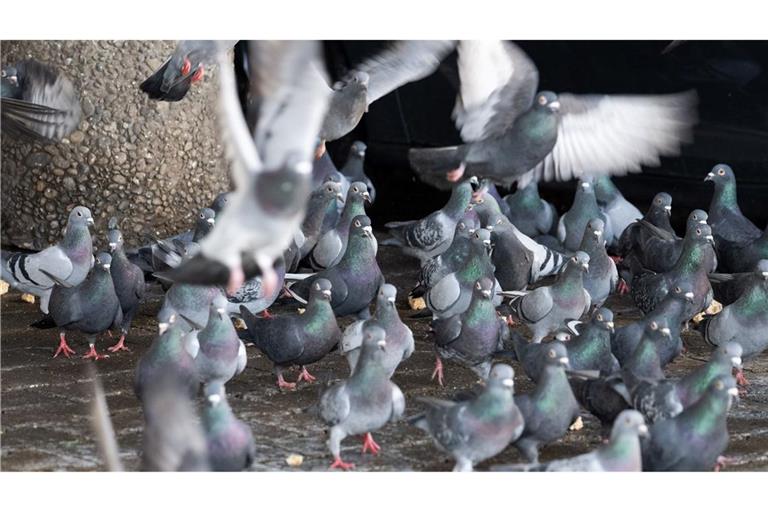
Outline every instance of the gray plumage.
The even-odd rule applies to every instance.
[[[235,416],[227,400],[224,386],[220,383],[205,386],[206,404],[202,416],[202,421],[205,433],[209,463],[212,471],[241,471],[250,467],[255,459],[255,444],[251,428]]]
[[[643,252],[643,246],[650,232],[643,229],[639,218],[628,226],[619,236],[618,244],[616,248],[616,254],[623,259],[620,268],[621,274],[627,283],[632,281],[632,270],[643,266],[639,255]],[[669,233],[672,237],[676,236],[669,219],[671,215],[672,199],[668,193],[662,192],[655,195],[648,210],[642,219],[659,228]]]
[[[557,237],[567,251],[575,251],[579,249],[586,226],[591,219],[597,218],[605,222],[606,218],[598,206],[594,189],[594,178],[586,177],[579,181],[571,208],[562,215],[558,223]],[[604,239],[610,239],[612,235],[607,226],[604,230]]]
[[[602,376],[610,375],[620,370],[619,363],[611,351],[611,335],[614,331],[614,315],[610,309],[602,307],[595,310],[589,323],[579,325],[579,333],[571,338],[566,344],[568,352],[571,370],[598,370]]]
[[[606,232],[611,232],[611,237],[606,239],[608,247],[613,248],[617,247],[621,235],[626,228],[638,219],[642,218],[642,214],[633,204],[626,200],[609,176],[599,176],[595,178],[594,187],[595,194],[598,206],[604,215],[607,226]]]
[[[743,215],[739,207],[737,197],[737,184],[735,175],[731,167],[725,164],[716,164],[704,179],[714,183],[715,190],[708,210],[710,223],[717,246],[732,243],[745,243],[758,238],[763,233],[752,222]]]
[[[131,325],[133,319],[138,310],[145,293],[146,286],[142,270],[128,260],[123,248],[124,241],[121,233],[116,224],[116,219],[112,219],[107,236],[109,247],[112,257],[110,271],[114,287],[120,303],[123,317],[121,328],[121,338],[117,345],[110,347],[109,351],[116,351],[124,348],[123,344]]]
[[[361,141],[354,141],[350,148],[348,159],[340,171],[350,182],[362,182],[366,184],[370,197],[371,204],[375,203],[376,195],[376,190],[370,178],[365,174],[364,165],[365,155],[367,148],[366,144]]]
[[[682,253],[684,243],[684,239],[657,227],[642,219],[639,223],[642,230],[646,231],[642,244],[635,252],[643,268],[657,272],[666,272],[672,269]],[[693,210],[688,216],[686,224],[686,233],[694,228],[707,223],[708,215],[704,210]],[[716,257],[708,271],[713,272],[718,263]]]
[[[240,307],[244,307],[254,314],[259,313],[266,310],[276,301],[282,290],[286,271],[285,261],[285,257],[280,257],[275,262],[275,269],[277,276],[277,285],[271,293],[267,294],[263,286],[262,277],[259,276],[246,280],[238,290],[232,295],[227,294],[227,304],[226,309],[228,314],[232,316],[240,316]]]
[[[338,211],[337,206],[340,202],[344,202],[344,197],[341,193],[341,184],[332,180],[324,180],[312,193],[308,203],[306,215],[301,227],[305,240],[300,249],[300,259],[304,258],[313,250],[320,239],[335,226],[338,221]]]
[[[370,200],[366,185],[360,181],[351,184],[347,194],[342,214],[336,226],[320,237],[311,253],[310,262],[313,269],[320,270],[334,266],[340,261],[346,250],[351,226],[354,218],[365,215],[365,202]]]
[[[226,300],[220,296],[215,299],[211,305],[207,324],[200,330],[191,334],[197,339],[199,350],[195,358],[195,365],[200,381],[205,385],[224,385],[235,376],[244,370],[247,360],[245,346],[240,340],[236,331],[226,311]]]
[[[763,272],[768,272],[768,259],[762,259],[747,272],[727,274],[721,273],[710,273],[709,278],[713,288],[714,298],[724,306],[731,304],[737,300],[752,286],[753,282],[764,279]]]
[[[535,181],[519,189],[513,194],[505,196],[504,200],[509,208],[508,218],[519,230],[529,237],[533,238],[540,235],[554,235],[559,217],[553,205],[539,197],[538,185]]]
[[[175,316],[175,321],[181,329],[187,332],[198,326],[207,326],[210,306],[215,298],[223,294],[221,289],[214,286],[195,285],[182,283],[175,283],[167,291],[161,308],[157,316],[160,331],[169,326],[171,316]],[[192,321],[191,325],[187,320]]]
[[[583,277],[583,287],[590,295],[592,306],[600,307],[611,294],[615,291],[618,284],[618,273],[615,263],[607,254],[605,232],[605,224],[602,219],[592,218],[587,224],[584,231],[579,250],[589,255],[589,268]]]

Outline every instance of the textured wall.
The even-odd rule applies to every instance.
[[[3,137],[1,142],[2,156],[2,243],[40,249],[59,237],[70,209],[77,204],[88,206],[94,214],[97,234],[102,241],[109,216],[118,215],[129,245],[143,241],[146,234],[165,235],[187,228],[198,210],[229,185],[215,118],[215,71],[206,70],[204,81],[195,85],[185,99],[178,103],[152,102],[137,87],[173,51],[173,42],[137,41],[8,41],[0,47],[2,65],[31,57],[56,67],[72,80],[80,94],[83,116],[79,129],[58,145],[45,145]]]

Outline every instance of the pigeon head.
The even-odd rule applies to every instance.
[[[330,301],[332,296],[332,285],[330,281],[323,278],[318,279],[312,284],[310,292],[310,300],[319,300]]]
[[[112,260],[112,256],[106,252],[102,252],[97,254],[95,263],[94,267],[105,271],[109,272]]]
[[[706,176],[704,181],[712,181],[716,187],[735,181],[735,175],[731,167],[725,164],[716,164]]]
[[[562,367],[568,369],[570,366],[567,350],[564,344],[557,341],[555,341],[547,344],[548,349],[544,353],[544,363],[548,366]]]
[[[487,277],[483,277],[475,283],[474,290],[474,294],[482,300],[489,300],[493,297],[493,293],[494,283],[491,279]]]
[[[344,198],[341,192],[342,189],[340,181],[335,180],[329,175],[320,186],[321,193],[326,200],[334,199],[338,202],[342,204],[344,203]]]
[[[473,193],[479,191],[480,189],[480,182],[476,176],[471,176],[464,182],[468,183],[471,188]]]
[[[163,309],[158,313],[158,331],[161,336],[172,326],[176,323],[177,319],[177,315],[169,310]]]
[[[677,285],[674,289],[669,292],[674,295],[672,296],[679,298],[688,302],[693,303],[695,296],[690,285]]]
[[[654,321],[649,324],[646,328],[646,332],[654,339],[659,339],[664,338],[671,339],[671,331],[667,325],[666,321],[660,320],[662,321]]]
[[[593,321],[599,326],[607,331],[614,332],[614,316],[611,310],[605,307],[601,307],[594,312],[593,317]]]
[[[595,242],[597,246],[604,245],[604,233],[605,225],[604,221],[598,218],[593,218],[587,223],[583,237],[583,238],[587,240],[591,240]]]
[[[579,186],[581,190],[594,192],[595,186],[595,178],[591,176],[584,176],[579,179]]]
[[[354,141],[350,149],[350,156],[356,156],[362,159],[365,155],[367,147],[365,143],[361,141]]]
[[[214,210],[210,208],[202,208],[198,214],[195,225],[195,229],[193,237],[194,240],[200,240],[208,234],[212,230],[215,225],[215,220],[216,214]]]
[[[761,274],[764,279],[768,279],[768,259],[763,259],[759,260],[755,267],[755,272]]]
[[[369,217],[365,215],[357,215],[353,220],[350,229],[350,235],[354,235],[359,236],[366,239],[373,238],[373,234],[371,225],[371,221]]]
[[[225,318],[227,314],[227,307],[228,301],[224,295],[217,295],[213,300],[211,304],[211,310],[210,308],[211,315],[218,314],[220,318]]]
[[[396,286],[386,283],[379,288],[378,297],[378,307],[386,307],[395,308],[397,291],[395,287]]]
[[[665,192],[661,192],[656,194],[653,199],[652,208],[659,211],[661,210],[665,211],[668,216],[671,215],[672,203],[672,199],[671,195]]]
[[[648,428],[645,422],[644,416],[639,411],[628,409],[621,412],[616,418],[612,427],[611,437],[624,433],[632,433],[637,435],[640,437],[648,437]]]
[[[351,184],[347,196],[347,201],[358,201],[362,202],[364,201],[370,203],[370,197],[367,185],[363,182],[356,181]]]
[[[694,209],[689,215],[687,219],[686,227],[686,231],[691,228],[701,224],[706,224],[708,219],[708,215],[706,211],[699,209]]]
[[[567,264],[565,268],[575,268],[582,272],[585,272],[589,270],[589,264],[590,258],[588,254],[582,251],[577,251],[570,259]]]
[[[85,225],[92,226],[94,225],[94,220],[92,216],[91,212],[87,207],[81,206],[76,206],[70,213],[68,219],[68,225],[83,226]]]
[[[737,342],[730,341],[718,347],[714,350],[712,355],[713,359],[718,359],[726,361],[734,368],[738,370],[742,369],[742,358],[743,350],[741,345]]]
[[[706,241],[707,243],[714,244],[714,239],[712,235],[711,225],[706,224],[700,224],[691,226],[691,231],[687,232],[693,237],[694,240]]]
[[[734,377],[729,375],[727,376],[721,376],[712,381],[708,389],[712,396],[716,398],[725,399],[727,396],[728,402],[728,410],[733,405],[734,401],[737,401],[739,397],[738,389]]]
[[[367,351],[370,357],[375,360],[380,359],[385,351],[387,346],[386,337],[386,331],[375,322],[367,321],[363,331],[363,338],[362,342],[363,350]]]
[[[536,96],[534,106],[539,109],[544,108],[553,112],[558,112],[560,108],[560,103],[557,94],[551,91],[540,91]]]
[[[619,195],[619,191],[613,183],[609,175],[596,176],[594,182],[594,187],[596,196],[599,202],[606,204]]]
[[[491,236],[490,231],[480,228],[473,233],[472,237],[476,244],[481,244],[488,254],[490,252],[492,248]]]
[[[221,193],[215,198],[210,207],[215,213],[217,215],[219,214],[228,202],[230,196],[230,192]]]
[[[107,237],[108,245],[110,253],[114,253],[115,251],[122,250],[124,242],[122,234],[120,230],[115,227],[108,230]]]
[[[10,66],[3,68],[0,72],[0,82],[2,85],[2,96],[16,98],[21,95],[21,86],[17,68],[14,66]]]
[[[305,206],[306,199],[309,193],[312,166],[310,162],[290,156],[286,166],[276,171],[264,172],[257,175],[254,184],[257,203],[268,214],[280,217],[290,217],[301,211]]]
[[[514,391],[514,371],[512,367],[506,364],[495,364],[491,370],[487,382],[487,386],[490,388],[500,388],[509,391],[510,393]]]

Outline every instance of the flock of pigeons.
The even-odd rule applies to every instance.
[[[716,189],[708,212],[693,210],[681,239],[670,226],[671,196],[658,193],[645,215],[626,200],[607,175],[634,171],[678,150],[695,120],[694,93],[659,96],[580,96],[536,91],[539,75],[530,59],[512,42],[403,41],[369,59],[329,87],[319,42],[238,42],[233,67],[227,42],[186,41],[141,88],[153,99],[179,102],[209,64],[220,65],[220,120],[235,189],[201,210],[194,229],[138,249],[125,249],[117,218],[109,221],[109,251],[93,255],[90,210],[80,205],[72,210],[61,242],[37,253],[2,253],[2,276],[12,287],[38,296],[45,317],[37,325],[59,327],[60,341],[54,356],[75,354],[65,338],[68,331],[85,333],[90,349],[85,358],[101,359],[95,337],[109,329],[120,329],[120,339],[109,351],[127,350],[125,339],[145,292],[145,278],[157,279],[167,292],[158,319],[158,337],[139,361],[134,385],[145,415],[143,468],[154,470],[207,469],[242,470],[252,463],[255,448],[251,429],[234,415],[226,400],[225,384],[246,367],[246,342],[255,345],[273,364],[278,387],[288,389],[317,380],[307,368],[337,349],[348,360],[350,375],[325,389],[313,409],[328,426],[332,468],[353,468],[341,456],[341,442],[350,435],[364,435],[363,451],[380,451],[371,433],[403,416],[406,396],[392,380],[400,363],[414,352],[414,337],[395,309],[397,289],[385,281],[376,259],[378,244],[364,207],[376,199],[375,187],[364,171],[365,143],[354,142],[346,165],[337,171],[323,144],[351,132],[372,102],[400,86],[431,74],[451,51],[457,50],[460,89],[453,115],[465,144],[456,147],[411,149],[412,166],[426,182],[453,189],[446,205],[421,220],[389,223],[389,244],[420,260],[421,270],[409,302],[425,302],[423,316],[430,319],[437,358],[434,375],[442,385],[446,360],[474,370],[483,384],[449,399],[421,398],[422,412],[407,421],[431,435],[437,446],[456,460],[455,470],[466,470],[514,445],[529,463],[492,468],[502,470],[712,470],[728,444],[727,413],[744,380],[741,361],[761,353],[768,344],[768,228],[761,232],[738,210],[735,175],[727,165],[717,164],[707,176]],[[67,110],[38,99],[52,95],[53,85],[20,76],[27,64],[3,71],[3,124],[5,128],[7,82],[46,92],[12,97],[17,134],[48,138]],[[610,429],[610,439],[594,451],[570,459],[539,463],[539,448],[563,437],[585,409]],[[693,323],[714,349],[709,361],[680,380],[666,378],[663,368],[683,351],[681,332]],[[539,180],[579,178],[573,206],[562,216],[537,194]],[[617,329],[605,301],[611,294],[628,292],[645,317]],[[514,395],[514,368],[493,360],[513,357],[536,386],[530,393]],[[266,311],[282,294],[302,304],[303,311],[274,317]],[[200,423],[193,403],[202,388],[206,402]],[[502,198],[495,186],[518,183],[515,193]],[[357,319],[342,332],[336,319],[351,315]],[[724,306],[718,313],[701,315],[715,299]],[[298,367],[298,381],[288,383],[283,371]],[[525,339],[515,324],[525,325],[532,337]],[[230,318],[241,319],[247,329],[237,330]]]

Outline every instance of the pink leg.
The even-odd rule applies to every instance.
[[[374,440],[370,432],[365,434],[362,450],[362,453],[365,454],[367,450],[370,450],[373,455],[378,455],[381,448]]]
[[[230,271],[229,278],[227,286],[227,293],[233,296],[242,285],[245,279],[244,273],[242,269],[242,266],[238,265],[237,268],[231,268]]]
[[[106,355],[98,354],[95,348],[95,344],[90,344],[90,348],[89,352],[84,355],[82,359],[92,359],[96,360],[108,358],[109,356],[110,355]]]
[[[618,265],[622,260],[623,262],[623,258],[618,256],[609,256],[614,262],[614,263]]]
[[[191,83],[195,83],[198,82],[203,79],[204,73],[204,68],[202,64],[201,64],[195,72],[192,78],[191,79]]]
[[[624,279],[619,279],[616,290],[619,295],[624,295],[630,292],[630,288],[629,286]]]
[[[432,375],[431,380],[433,380],[437,377],[439,385],[442,386],[444,385],[443,376],[443,365],[441,360],[439,356],[436,356],[436,361],[434,370]]]
[[[733,374],[735,378],[738,385],[742,387],[746,387],[749,386],[749,382],[746,378],[743,372],[743,369],[733,370]]]
[[[60,343],[53,357],[56,358],[61,352],[67,358],[69,358],[71,353],[73,356],[76,352],[68,346],[67,342],[65,338],[65,333],[61,332],[60,335]]]
[[[511,314],[506,317],[506,322],[509,327],[513,327],[517,325],[516,322]]]
[[[273,318],[273,315],[270,314],[267,308],[260,313],[261,318],[269,319]]]
[[[292,390],[296,388],[296,383],[293,383],[285,381],[281,372],[278,375],[277,384],[280,389],[290,389]]]
[[[337,457],[329,468],[330,469],[336,469],[336,468],[344,470],[354,469],[355,465],[352,463],[347,463],[343,461],[340,457]]]
[[[130,349],[127,348],[124,343],[125,339],[125,334],[122,334],[117,344],[107,348],[111,352],[115,352],[123,350],[125,351],[129,351],[130,353]]]
[[[297,383],[302,381],[303,380],[304,380],[310,383],[316,381],[317,379],[309,373],[305,366],[301,366],[301,372],[298,377],[297,382]]]
[[[727,464],[730,463],[730,460],[724,456],[720,455],[717,459],[717,460],[713,469],[716,473],[727,467]]]

